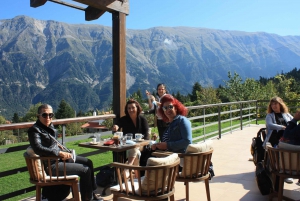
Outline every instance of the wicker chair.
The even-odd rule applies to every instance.
[[[269,196],[269,200],[271,201],[275,196],[278,197],[278,201],[285,200],[294,200],[283,195],[284,183],[285,178],[295,178],[300,179],[300,152],[299,150],[295,151],[287,150],[279,148],[274,148],[270,146],[267,146],[268,158],[269,156],[270,164],[270,168],[272,175],[273,184],[275,186],[276,176],[279,177],[279,181],[278,192],[274,191]],[[273,186],[273,190],[274,189],[276,188]]]
[[[208,172],[211,161],[213,150],[208,150],[210,151],[195,153],[191,153],[179,154],[179,156],[183,162],[182,172],[180,172],[176,178],[177,183],[178,182],[184,182],[186,190],[186,201],[190,200],[189,199],[189,182],[199,182],[204,180],[206,189],[207,200],[209,201],[211,200],[210,196],[209,183],[209,172]]]
[[[76,201],[80,201],[79,195],[78,184],[78,176],[76,175],[66,175],[66,168],[64,171],[64,175],[62,176],[53,176],[53,174],[51,171],[50,164],[50,160],[55,160],[57,166],[60,159],[59,157],[45,157],[31,156],[26,152],[25,151],[24,156],[27,166],[30,178],[30,183],[36,185],[36,200],[41,200],[41,188],[45,186],[64,185],[68,185],[72,188],[72,192],[74,200]],[[45,168],[42,161],[47,161],[49,165],[49,166]],[[46,173],[45,169],[49,169],[48,174]],[[64,168],[65,166],[65,160],[64,162]],[[56,172],[56,175],[58,175],[58,172]]]
[[[146,166],[136,166],[119,163],[115,162],[111,164],[116,168],[117,178],[118,185],[111,187],[110,189],[113,195],[113,201],[117,201],[119,197],[125,197],[130,199],[139,200],[161,200],[170,197],[170,201],[174,201],[174,196],[175,190],[174,186],[175,184],[175,180],[178,170],[178,166],[180,161],[176,153],[176,160],[172,164],[164,165],[148,166],[149,158]],[[138,172],[138,175],[141,175],[141,171],[145,171],[145,177],[141,177],[135,178],[133,172]],[[129,172],[129,177],[127,173]]]

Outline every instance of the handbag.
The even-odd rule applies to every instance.
[[[251,154],[253,157],[253,161],[256,166],[257,164],[257,163],[261,162],[264,158],[265,151],[262,145],[263,145],[262,137],[265,132],[266,128],[262,128],[257,132],[257,136],[252,138],[252,141],[250,149]]]
[[[273,184],[272,186],[272,181],[269,176],[266,170],[261,162],[260,162],[258,163],[257,164],[255,174],[256,178],[256,182],[259,189],[262,195],[266,195],[270,194]]]
[[[54,136],[49,135],[50,137],[51,138],[60,146],[64,149],[61,151],[64,151],[69,153],[73,156],[71,158],[66,161],[71,162],[75,163],[76,159],[76,154],[74,149],[71,149],[71,150],[66,147],[59,142],[58,140],[53,137]]]

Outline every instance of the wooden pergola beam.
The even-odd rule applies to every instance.
[[[30,0],[30,7],[34,7],[34,8],[44,5],[47,1],[48,0]]]
[[[113,120],[115,121],[120,117],[125,115],[124,109],[126,104],[126,17],[129,13],[129,0],[72,0],[84,4],[89,6],[84,8],[71,4],[58,0],[49,0],[49,1],[60,4],[66,6],[85,11],[85,19],[86,21],[97,19],[107,11],[112,13],[112,27],[113,31],[112,32],[113,64],[113,106],[114,114],[116,114],[116,119]],[[44,5],[48,0],[30,0],[30,7],[36,7]]]
[[[85,20],[88,21],[95,20],[97,19],[106,12],[106,11],[95,8],[91,6],[88,6],[85,10]]]
[[[31,7],[35,7],[35,8],[43,5],[48,1],[59,4],[69,7],[74,8],[79,10],[83,10],[83,11],[87,8],[82,7],[72,4],[62,1],[58,0],[30,0],[30,5]]]
[[[115,12],[115,11],[123,13],[127,15],[129,14],[129,0],[72,0],[79,3],[91,6],[100,10],[102,10],[110,12]]]
[[[124,109],[126,104],[126,14],[118,12],[113,12],[112,15],[113,27],[112,25],[113,41],[113,112],[117,115],[117,119],[125,115]]]

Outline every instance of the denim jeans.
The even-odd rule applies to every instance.
[[[84,157],[78,156],[76,156],[76,162],[74,163],[66,163],[66,174],[69,175],[78,175],[80,178],[80,186],[81,200],[84,201],[92,199],[92,192],[97,189],[97,184],[96,186],[95,180],[93,166],[93,162],[89,159]],[[58,163],[59,175],[63,175],[64,174],[63,170],[64,170],[63,162]],[[53,175],[54,174],[56,174],[56,167],[54,163],[51,167]]]

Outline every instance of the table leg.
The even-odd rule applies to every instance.
[[[113,152],[113,162],[125,163],[126,161],[126,151],[122,152]],[[116,170],[115,168],[114,175],[114,184],[117,184],[117,175]]]

